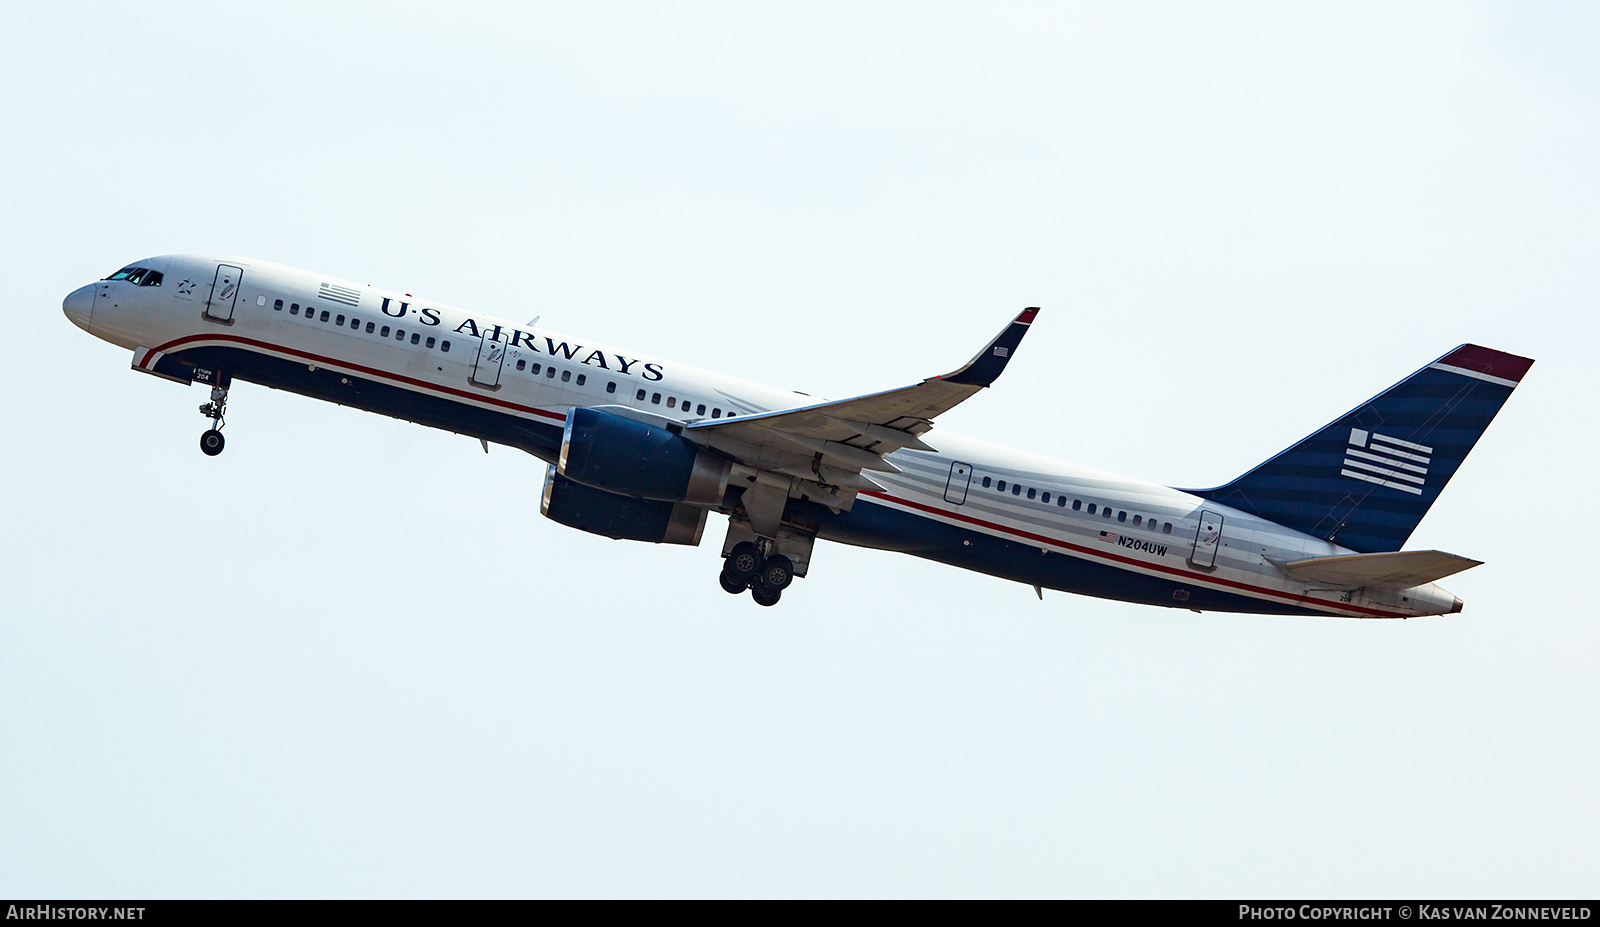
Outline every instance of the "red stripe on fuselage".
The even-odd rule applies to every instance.
[[[1053,538],[902,498],[883,492],[862,490],[860,495],[878,498],[896,504],[997,531],[1097,558],[1152,570],[1182,578],[1185,582],[1201,586],[1218,585],[1246,591],[1257,595],[1287,600],[1312,606],[1380,617],[1410,617],[1406,613],[1359,607],[1270,589],[1236,581],[1217,578],[1200,578],[1175,568],[1083,547]]]
[[[1306,604],[1312,606],[1380,617],[1409,617],[1404,613],[1357,607],[1269,589],[1235,581],[1215,578],[1201,579],[1177,569],[1091,549],[1066,542],[876,491],[861,491],[862,495],[993,530],[1097,558],[1152,570],[1178,577],[1191,584],[1203,586],[1225,586],[1264,596]],[[564,422],[564,415],[421,380],[242,336],[222,334],[188,335],[155,348],[152,353],[169,353],[179,347],[200,342],[229,342],[267,350],[354,371],[431,391],[444,393],[470,400],[528,413]]]
[[[329,366],[342,368],[372,376],[505,408],[528,413],[564,422],[566,415],[490,397],[451,387],[439,385],[409,377],[280,345],[235,335],[217,334],[187,336],[173,341],[155,349],[159,352],[169,352],[180,346],[197,342],[231,342],[265,349],[272,352],[292,355]]]

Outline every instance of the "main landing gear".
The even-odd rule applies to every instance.
[[[794,579],[794,566],[789,558],[780,554],[764,555],[758,544],[746,541],[736,544],[727,555],[719,580],[723,589],[731,594],[739,594],[748,589],[756,602],[763,606],[776,605],[783,591]]]
[[[228,387],[224,385],[213,385],[209,402],[200,406],[198,411],[212,421],[212,427],[203,433],[200,439],[200,446],[203,453],[213,457],[223,452],[225,440],[221,430],[224,426],[225,409],[228,395]]]

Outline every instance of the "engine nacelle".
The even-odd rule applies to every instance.
[[[566,479],[613,494],[642,499],[715,506],[723,503],[732,463],[665,428],[599,410],[576,407],[566,418],[557,472]]]
[[[541,504],[541,513],[562,525],[611,538],[694,546],[699,544],[707,518],[708,510],[681,503],[625,497],[583,485],[564,478],[552,466],[547,469]]]

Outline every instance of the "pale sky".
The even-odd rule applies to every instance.
[[[1430,4],[531,4],[35,5],[14,10],[0,42],[7,144],[0,148],[10,336],[0,457],[0,897],[681,896],[1593,897],[1600,888],[1596,654],[1600,650],[1586,529],[1593,524],[1600,232],[1600,11],[1584,3]],[[1024,305],[1044,310],[1000,382],[942,419],[941,427],[1176,486],[1225,482],[1439,355],[1470,340],[1538,361],[1409,543],[1487,561],[1442,583],[1467,603],[1461,615],[1401,622],[1195,614],[1051,593],[903,556],[825,544],[776,609],[719,591],[720,516],[697,549],[614,542],[560,527],[537,514],[544,464],[523,453],[243,383],[231,392],[225,455],[200,455],[202,391],[131,373],[127,353],[82,333],[60,313],[65,293],[138,258],[187,250],[236,254],[324,272],[833,398],[902,385],[961,364]]]

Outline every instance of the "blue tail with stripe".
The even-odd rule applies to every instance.
[[[1463,345],[1225,486],[1189,492],[1363,553],[1399,551],[1534,361],[1475,345]]]

